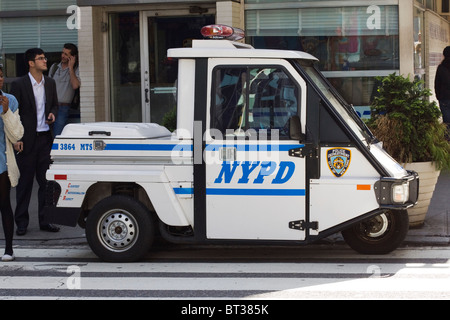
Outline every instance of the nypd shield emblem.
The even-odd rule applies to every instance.
[[[343,176],[347,170],[350,164],[351,156],[351,151],[347,149],[343,148],[333,148],[327,150],[327,162],[330,169],[334,176],[339,177]]]

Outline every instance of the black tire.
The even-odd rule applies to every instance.
[[[364,254],[386,254],[391,252],[397,248],[402,243],[405,238],[409,228],[409,218],[406,210],[388,210],[383,213],[358,223],[347,229],[342,231],[342,234],[347,244],[353,249],[359,253]]]
[[[86,226],[86,237],[91,249],[101,260],[111,262],[129,262],[141,260],[148,252],[153,242],[154,236],[154,222],[148,209],[140,202],[130,197],[121,195],[114,195],[102,200],[94,206],[87,217]]]

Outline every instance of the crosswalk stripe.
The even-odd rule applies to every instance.
[[[72,283],[73,279],[64,275],[51,277],[0,277],[2,289],[72,289],[93,290],[150,290],[203,290],[207,291],[222,290],[230,291],[241,290],[262,291],[266,290],[273,291],[291,290],[300,291],[359,291],[367,279],[338,278],[331,276],[320,278],[272,278],[269,273],[264,279],[258,278],[233,277],[225,278],[209,277],[211,278],[197,277],[190,278],[168,277],[87,277],[81,276],[79,284]],[[403,278],[389,277],[378,277],[370,280],[370,291],[385,291],[389,288],[404,291],[419,291],[423,292],[438,290],[444,292],[450,292],[450,278],[428,278],[411,281],[412,277]]]
[[[395,293],[427,294],[431,297],[438,291],[441,297],[450,297],[450,250],[442,248],[401,250],[394,254],[383,256],[363,256],[344,252],[339,255],[330,250],[326,253],[314,255],[307,251],[303,260],[291,262],[258,261],[254,262],[230,261],[194,262],[176,253],[166,253],[153,255],[146,261],[134,263],[102,263],[89,249],[84,247],[71,249],[57,248],[15,248],[17,260],[7,263],[2,263],[0,269],[0,299],[12,299],[23,297],[40,299],[56,297],[67,298],[76,298],[127,297],[157,299],[178,298],[187,299],[191,298],[202,299],[213,298],[226,299],[230,298],[251,299],[284,297],[303,298],[319,297],[323,293],[356,297],[362,294],[362,287],[367,289],[365,297],[395,297]]]

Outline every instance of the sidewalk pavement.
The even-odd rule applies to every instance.
[[[450,245],[450,172],[441,172],[440,176],[438,180],[423,227],[409,230],[408,234],[402,246],[414,245],[418,246],[423,245],[427,246],[438,245]],[[87,245],[84,228],[61,226],[61,230],[56,233],[46,232],[39,229],[37,218],[37,183],[35,180],[33,190],[32,199],[30,203],[30,222],[26,236],[18,236],[14,233],[14,246],[29,245],[59,245],[64,246]],[[343,239],[339,233],[326,239],[325,243],[336,244],[342,243]],[[16,205],[14,188],[11,192],[11,199],[13,211]],[[0,231],[0,250],[2,250],[4,243],[4,236],[2,228]]]
[[[410,229],[406,238],[404,244],[408,244],[408,243],[420,245],[450,245],[450,171],[442,171],[439,177],[424,223],[423,227],[415,229]]]

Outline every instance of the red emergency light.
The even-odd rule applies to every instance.
[[[208,26],[204,26],[201,30],[201,34],[206,38],[213,39],[224,39],[233,40],[233,41],[242,39],[245,35],[244,31],[241,29],[228,26],[224,25],[206,25]]]

